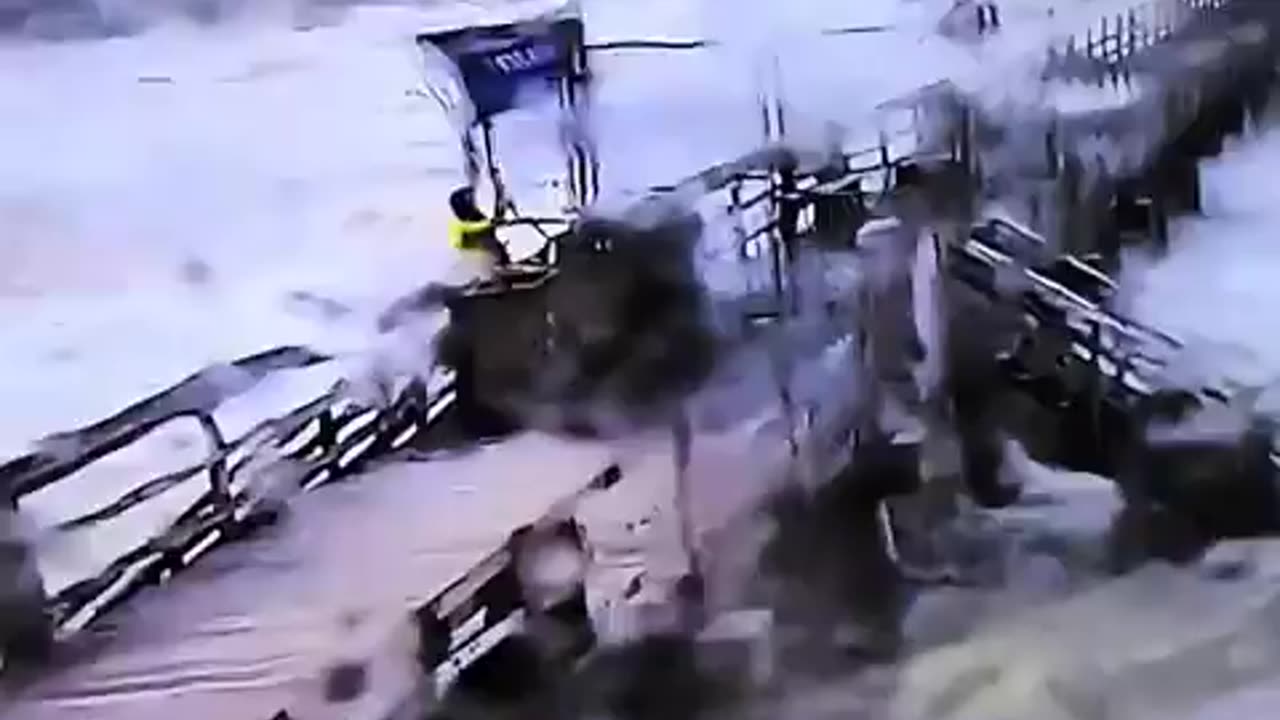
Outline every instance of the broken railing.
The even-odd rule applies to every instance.
[[[271,497],[257,491],[264,477],[296,490],[307,490],[359,470],[364,461],[405,446],[437,418],[452,399],[451,380],[430,391],[421,379],[407,380],[385,407],[362,407],[348,399],[345,384],[340,381],[324,394],[284,415],[262,421],[238,437],[228,439],[215,419],[215,412],[225,401],[249,391],[272,373],[318,366],[331,358],[302,347],[281,347],[196,373],[176,385],[93,425],[46,438],[29,454],[0,465],[0,482],[12,503],[64,479],[180,418],[192,418],[200,425],[208,452],[200,463],[144,481],[114,501],[59,523],[55,529],[62,532],[89,527],[112,519],[156,497],[203,476],[209,487],[170,527],[114,560],[101,573],[70,585],[48,600],[47,610],[62,635],[76,631],[147,584],[162,581],[223,540],[235,538],[274,510]]]

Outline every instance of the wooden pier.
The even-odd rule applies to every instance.
[[[905,391],[910,347],[921,341],[944,354],[963,317],[929,337],[910,337],[912,299],[931,284],[934,302],[952,304],[940,270],[989,203],[1012,209],[1046,243],[1043,253],[1116,253],[1123,242],[1164,242],[1169,217],[1198,209],[1195,159],[1211,155],[1264,108],[1274,66],[1273,12],[1264,0],[1161,0],[1143,4],[1046,53],[1046,79],[1125,92],[1122,103],[1073,113],[1034,105],[1005,121],[1030,123],[1016,132],[988,133],[1000,119],[944,83],[885,106],[925,117],[905,145],[885,134],[876,147],[808,162],[770,148],[686,180],[728,218],[740,256],[729,271],[750,277],[740,298],[717,308],[740,342],[726,368],[692,404],[692,453],[683,465],[669,435],[652,429],[624,442],[579,442],[532,432],[455,455],[428,441],[443,413],[484,404],[485,373],[529,370],[528,363],[503,363],[433,385],[415,382],[395,388],[386,406],[340,409],[343,387],[240,438],[225,438],[210,416],[220,399],[197,392],[201,381],[73,435],[89,449],[73,458],[40,452],[0,467],[12,499],[57,481],[177,417],[196,417],[209,434],[210,456],[180,476],[161,477],[102,513],[109,516],[192,478],[206,479],[210,488],[170,531],[126,556],[102,574],[48,599],[49,616],[59,625],[87,612],[89,628],[68,638],[41,672],[15,675],[0,703],[0,718],[55,720],[85,716],[126,719],[387,720],[431,706],[443,685],[499,636],[554,614],[529,597],[530,580],[520,575],[523,527],[541,539],[573,526],[590,569],[572,583],[581,618],[601,644],[631,636],[672,603],[679,580],[696,564],[705,578],[706,611],[737,608],[749,583],[763,528],[758,511],[765,499],[790,486],[812,491],[843,471],[872,420],[894,409],[936,421],[943,412]],[[267,468],[307,492],[285,504],[242,493],[253,466],[237,455],[249,448],[267,448],[279,458]],[[831,282],[809,298],[808,282],[835,267],[857,277],[872,257],[894,266],[893,280],[875,288]],[[537,331],[504,344],[532,353]],[[872,374],[892,390],[883,396],[863,392]],[[816,329],[795,318],[818,307]],[[932,257],[933,268],[909,270],[918,257]],[[955,459],[930,472],[959,473]],[[1101,137],[1125,151],[1099,151]]]

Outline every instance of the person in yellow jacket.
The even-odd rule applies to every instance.
[[[452,248],[459,253],[461,262],[472,279],[486,279],[492,276],[495,269],[509,264],[511,260],[505,247],[497,238],[493,221],[482,213],[476,205],[473,190],[469,187],[461,187],[451,193],[449,200],[454,217],[450,219],[448,230],[449,241]]]

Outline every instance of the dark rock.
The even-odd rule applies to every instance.
[[[354,701],[366,692],[369,682],[365,665],[357,662],[341,663],[330,669],[327,675],[325,685],[325,698],[328,703],[344,703]]]

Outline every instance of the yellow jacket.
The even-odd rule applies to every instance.
[[[472,251],[485,250],[484,246],[475,240],[474,235],[491,231],[493,227],[491,220],[471,221],[465,221],[453,218],[449,222],[448,231],[450,244],[454,249]]]

